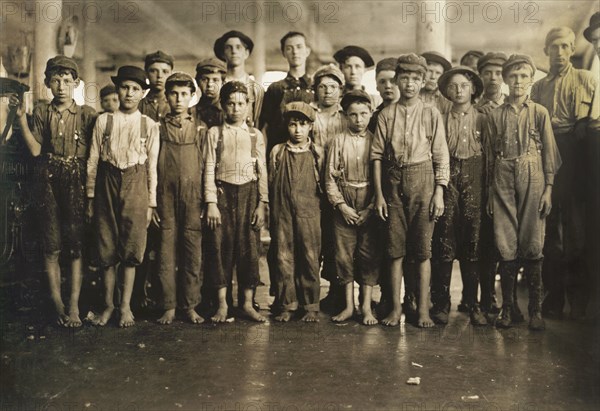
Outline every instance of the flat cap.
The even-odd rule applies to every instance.
[[[226,73],[227,69],[225,64],[223,61],[213,57],[209,57],[204,59],[199,62],[196,67],[196,71],[197,75],[203,74],[218,73]]]
[[[445,71],[449,70],[452,66],[451,62],[444,57],[441,53],[434,51],[430,51],[428,52],[422,53],[421,56],[424,57],[428,64],[431,63],[437,63],[441,65],[444,69],[444,71]]]
[[[341,100],[340,104],[345,112],[351,104],[358,102],[362,102],[366,103],[370,105],[372,103],[370,95],[365,91],[361,89],[356,89],[348,91]]]
[[[100,97],[101,99],[108,95],[115,93],[117,93],[116,88],[114,85],[110,84],[105,86],[100,90]]]
[[[479,59],[477,66],[479,73],[481,73],[484,67],[488,65],[493,65],[502,66],[508,60],[507,55],[501,52],[489,52]]]
[[[482,51],[476,50],[468,50],[461,58],[461,62],[468,57],[480,58],[483,57],[484,53]]]
[[[220,94],[220,101],[224,102],[228,99],[230,95],[234,93],[239,92],[243,93],[247,95],[248,94],[248,90],[246,86],[243,82],[237,81],[231,81],[226,83],[221,87]]]
[[[340,85],[344,85],[344,76],[340,69],[333,64],[332,64],[322,66],[318,69],[316,71],[313,75],[313,84],[315,88],[318,86],[319,82],[322,77],[328,76],[332,78],[337,81]]]
[[[600,12],[595,12],[590,19],[589,26],[584,30],[583,34],[586,39],[590,42],[592,42],[591,37],[592,32],[596,29],[600,28]]]
[[[397,59],[396,64],[396,71],[397,73],[401,71],[418,72],[422,73],[424,75],[427,71],[427,62],[424,57],[412,53],[402,55]]]
[[[351,45],[343,48],[335,52],[334,59],[340,64],[344,64],[348,57],[355,56],[360,58],[364,63],[366,68],[372,67],[374,65],[374,61],[368,51],[363,48],[358,46]]]
[[[452,76],[456,74],[462,74],[471,79],[474,85],[475,89],[475,93],[472,98],[472,100],[480,96],[483,92],[484,87],[481,79],[477,73],[469,67],[465,66],[455,66],[441,75],[438,80],[438,87],[443,96],[449,99],[447,92],[448,83]]]
[[[160,62],[168,64],[172,69],[174,65],[174,60],[172,56],[159,50],[155,52],[147,55],[146,54],[145,61],[145,65],[144,67],[146,71],[149,66],[156,62]]]
[[[79,77],[78,65],[73,59],[63,55],[57,55],[47,61],[45,72],[46,77],[49,72],[60,68],[67,69],[72,69]]]
[[[232,30],[224,34],[219,38],[215,41],[213,49],[216,56],[217,57],[225,62],[224,47],[225,43],[228,39],[233,38],[239,38],[241,42],[245,45],[249,52],[252,53],[253,48],[254,44],[250,37],[241,32],[236,30]]]
[[[113,83],[118,86],[122,81],[129,80],[137,82],[144,89],[150,88],[149,82],[145,71],[139,67],[126,65],[119,68],[116,76],[111,76]]]
[[[190,86],[192,93],[196,91],[196,83],[194,79],[188,74],[183,72],[175,72],[168,77],[165,82],[165,86],[170,85],[168,84],[185,85]]]
[[[376,74],[382,71],[395,71],[397,62],[397,58],[384,58],[377,63],[375,71],[376,71]]]
[[[526,64],[532,66],[532,76],[535,74],[536,68],[534,63],[531,57],[527,55],[521,54],[512,54],[508,59],[502,66],[502,73],[504,77],[510,68],[516,65],[521,64]]]
[[[294,114],[300,114],[311,122],[315,122],[315,109],[308,104],[304,102],[300,101],[295,101],[289,103],[285,105],[285,109],[283,114],[286,118]]]

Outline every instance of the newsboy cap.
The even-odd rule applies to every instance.
[[[178,85],[185,85],[190,87],[193,94],[196,90],[196,83],[194,79],[188,74],[183,72],[175,72],[168,77],[165,82],[165,87],[171,84]]]
[[[365,91],[361,89],[356,89],[348,91],[341,100],[340,104],[345,112],[351,104],[358,102],[363,102],[370,105],[372,104],[371,98],[369,94]]]
[[[150,65],[157,62],[161,62],[170,65],[171,69],[174,67],[174,60],[172,56],[159,50],[155,52],[147,55],[146,54],[145,60],[145,64],[144,69],[147,70]]]
[[[285,109],[283,115],[287,118],[294,114],[299,114],[304,117],[311,122],[315,122],[315,109],[308,104],[304,102],[300,101],[295,101],[289,103],[285,105]]]
[[[396,66],[396,73],[403,71],[415,72],[419,72],[425,75],[427,71],[427,62],[424,57],[411,53],[402,55],[397,59]]]
[[[521,54],[512,54],[508,59],[502,66],[502,75],[505,76],[511,67],[520,64],[526,64],[532,66],[532,76],[535,74],[536,68],[534,63],[531,57],[527,55]]]
[[[223,61],[213,57],[209,57],[204,59],[199,62],[196,67],[196,71],[197,75],[215,73],[220,73],[225,74],[227,70],[225,63]]]
[[[319,80],[323,77],[327,76],[332,78],[337,81],[340,85],[344,85],[344,75],[338,67],[333,64],[325,65],[317,69],[313,75],[313,84],[315,88],[319,84]]]
[[[489,52],[479,59],[477,66],[478,72],[481,73],[483,69],[486,65],[496,65],[501,67],[508,60],[507,55],[501,52]]]
[[[382,71],[395,71],[397,62],[396,58],[389,57],[391,58],[385,58],[377,62],[376,69],[375,68],[376,74],[377,74]]]
[[[60,68],[73,70],[79,77],[78,65],[73,59],[63,55],[57,55],[47,61],[46,68],[44,73],[46,77],[50,72]]]

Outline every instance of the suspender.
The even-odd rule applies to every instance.
[[[141,117],[140,127],[141,145],[143,152],[147,154],[147,145],[146,147],[147,139],[147,118],[144,114]],[[103,139],[102,146],[108,143],[108,141],[112,133],[114,119],[112,113],[107,113],[107,120],[105,128],[103,135]]]
[[[251,142],[251,158],[253,159],[255,166],[255,172],[258,178],[260,175],[260,169],[258,165],[257,130],[253,127],[249,127],[249,131]],[[219,126],[219,131],[217,143],[215,151],[216,160],[215,165],[215,177],[218,173],[218,170],[220,165],[223,151],[223,141],[224,125]],[[200,125],[198,129],[199,131],[201,126]]]

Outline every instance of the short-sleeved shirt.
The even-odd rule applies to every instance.
[[[471,105],[465,113],[458,113],[452,110],[442,114],[444,121],[446,132],[446,138],[450,156],[457,159],[467,159],[482,154],[482,135],[484,123],[484,115],[480,113]]]
[[[141,100],[138,108],[141,113],[147,116],[156,122],[165,117],[170,110],[165,94],[161,92],[159,93],[154,92],[150,91],[146,97]]]
[[[41,154],[51,154],[66,157],[76,157],[82,159],[87,159],[91,142],[93,129],[97,116],[95,110],[88,106],[78,106],[74,101],[66,110],[59,112],[56,106],[52,103],[41,103],[34,108],[33,115],[33,122],[32,133],[34,137],[41,145]]]
[[[488,174],[493,182],[494,164],[497,158],[510,159],[515,159],[524,154],[541,152],[546,184],[551,185],[561,164],[561,160],[555,140],[548,111],[542,106],[528,99],[517,109],[508,102],[493,111],[487,116],[484,137],[484,143],[487,155]],[[532,119],[535,124],[530,124]]]
[[[598,87],[598,81],[589,71],[576,69],[569,63],[567,67],[559,73],[550,73],[545,77],[534,84],[531,93],[531,99],[546,108],[551,117],[552,127],[556,133],[566,133],[571,132],[576,121],[588,117],[595,119],[600,117],[600,97],[596,94]]]
[[[224,113],[219,101],[214,102],[204,96],[202,96],[194,108],[196,119],[200,121],[204,122],[209,129],[212,127],[222,125],[224,121]]]
[[[432,158],[434,164],[435,182],[446,187],[449,179],[449,154],[445,134],[443,119],[438,109],[419,100],[412,106],[406,106],[399,103],[394,103],[383,109],[378,117],[377,127],[371,150],[371,160],[383,160],[386,146],[391,143],[397,161],[406,165],[422,163]],[[425,115],[431,115],[430,119],[424,119]],[[428,123],[432,130],[426,130]]]

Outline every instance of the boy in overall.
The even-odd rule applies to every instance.
[[[162,286],[164,314],[157,320],[161,324],[169,324],[175,319],[175,309],[178,305],[185,312],[187,319],[196,325],[205,321],[194,309],[199,303],[202,280],[201,264],[202,254],[202,179],[204,163],[201,149],[202,141],[207,129],[205,124],[196,120],[187,108],[196,90],[192,77],[184,73],[175,73],[167,78],[165,85],[166,95],[172,111],[160,120],[160,130],[161,146],[158,159],[157,208],[152,221],[161,229],[158,277]]]
[[[542,316],[542,302],[543,296],[542,273],[545,221],[551,210],[554,178],[561,164],[561,160],[552,130],[551,120],[547,110],[529,98],[528,91],[535,73],[535,67],[530,57],[525,55],[512,55],[503,66],[503,79],[509,87],[509,94],[505,103],[488,115],[485,139],[488,166],[489,192],[487,211],[493,218],[496,245],[500,254],[500,269],[503,305],[495,326],[502,328],[512,327],[512,306],[514,302],[513,288],[519,268],[523,266],[529,289],[529,328],[533,330],[543,330],[545,326]]]
[[[449,181],[449,156],[441,114],[434,106],[421,102],[419,95],[427,69],[427,63],[423,57],[412,54],[399,56],[396,71],[396,81],[399,86],[401,96],[399,102],[389,105],[380,113],[371,152],[374,170],[375,204],[379,217],[388,223],[388,240],[387,251],[390,262],[390,274],[393,309],[381,323],[390,326],[399,326],[402,312],[401,301],[401,286],[403,271],[403,261],[405,257],[412,262],[417,269],[420,280],[420,297],[418,301],[418,313],[417,326],[431,328],[434,324],[429,315],[429,301],[431,244],[434,223],[444,212],[443,191]]]
[[[278,306],[273,308],[277,312],[276,321],[287,322],[300,307],[304,310],[303,322],[318,322],[320,290],[319,259],[321,244],[321,222],[320,207],[321,203],[320,172],[323,159],[323,151],[310,140],[309,136],[315,116],[314,108],[303,102],[287,103],[284,118],[288,125],[289,141],[274,147],[270,156],[269,179],[270,183],[272,223],[270,227],[273,248],[276,256],[276,301]]]
[[[218,294],[218,308],[211,321],[221,323],[227,320],[229,304],[226,290],[231,287],[234,268],[236,268],[238,286],[243,295],[242,310],[252,321],[263,322],[267,320],[253,306],[252,302],[254,290],[260,281],[258,264],[260,240],[260,229],[264,222],[268,198],[267,177],[264,140],[260,131],[248,126],[246,120],[249,101],[246,84],[233,80],[222,87],[220,93],[221,105],[225,112],[225,123],[221,126],[212,127],[205,138],[204,151],[205,164],[204,183],[204,200],[206,204],[207,236],[206,268],[211,284]]]
[[[124,273],[123,290],[120,308],[119,327],[129,327],[135,324],[130,305],[136,270],[143,260],[146,246],[147,228],[151,220],[156,203],[157,174],[156,170],[159,147],[159,125],[138,111],[138,105],[148,84],[146,73],[141,68],[123,65],[112,79],[118,91],[120,103],[119,111],[100,115],[94,127],[91,150],[87,166],[87,177],[88,217],[93,218],[98,234],[98,244],[99,262],[104,271],[105,301],[106,307],[95,324],[105,326],[114,312],[114,293],[116,281],[116,267],[119,263]]]
[[[19,122],[26,144],[32,155],[40,160],[36,163],[40,178],[36,183],[40,215],[41,234],[44,254],[44,266],[47,273],[51,298],[54,304],[58,324],[67,327],[80,327],[81,323],[78,304],[82,279],[82,247],[84,240],[85,194],[85,162],[88,157],[92,131],[97,114],[91,107],[77,105],[73,98],[73,91],[79,83],[77,63],[70,58],[60,55],[48,60],[45,72],[45,85],[50,88],[53,98],[51,102],[39,104],[33,112],[33,129],[30,130],[25,112],[22,108],[18,109]],[[71,272],[71,288],[68,315],[61,297],[61,273],[59,259],[61,253],[69,257]],[[11,105],[21,105],[17,96],[11,96],[10,101]]]
[[[347,92],[342,99],[341,103],[348,121],[348,127],[345,132],[336,136],[331,144],[326,164],[325,181],[327,196],[336,211],[334,217],[336,271],[345,292],[345,308],[331,319],[336,322],[347,321],[354,313],[354,283],[355,279],[360,283],[363,298],[361,302],[362,324],[373,325],[378,322],[373,313],[371,306],[373,286],[378,282],[380,263],[380,245],[378,241],[378,222],[372,210],[374,197],[373,192],[370,158],[369,156],[373,135],[367,128],[371,114],[371,97],[364,91],[360,89]]]
[[[450,307],[450,288],[454,258],[458,259],[463,280],[464,302],[470,309],[470,316],[472,325],[486,325],[487,321],[479,308],[477,299],[480,271],[480,238],[481,216],[483,211],[482,200],[482,192],[484,185],[484,165],[482,145],[482,137],[484,116],[477,111],[472,104],[483,91],[483,83],[477,74],[466,66],[456,66],[445,72],[438,80],[440,93],[452,102],[452,108],[446,113],[442,114],[450,157],[450,179],[444,194],[445,213],[441,216],[434,229],[433,244],[431,295],[432,303],[431,317],[437,324],[447,324]]]

